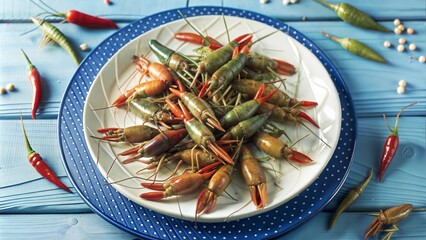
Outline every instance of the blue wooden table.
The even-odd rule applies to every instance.
[[[412,27],[415,31],[413,35],[374,32],[353,27],[339,20],[333,12],[313,1],[303,0],[293,5],[284,5],[278,0],[272,0],[267,4],[261,4],[257,1],[206,1],[200,0],[112,1],[113,5],[106,5],[103,0],[89,1],[45,1],[47,4],[58,10],[76,9],[95,15],[107,16],[115,21],[122,27],[137,19],[162,11],[181,7],[207,5],[230,7],[255,11],[283,21],[302,32],[323,50],[339,70],[352,95],[358,120],[358,137],[352,166],[348,178],[334,199],[319,213],[301,226],[285,235],[282,239],[362,239],[361,231],[374,219],[368,213],[404,203],[411,203],[417,208],[426,208],[426,163],[425,158],[426,120],[426,64],[416,61],[419,56],[426,56],[426,4],[424,0],[400,1],[396,0],[378,1],[351,0],[351,4],[365,11],[387,27],[394,29],[393,20],[398,17],[406,27]],[[0,96],[0,239],[134,239],[134,236],[115,227],[91,211],[78,195],[66,193],[45,180],[28,164],[19,118],[20,111],[24,115],[26,128],[35,149],[40,152],[53,169],[67,185],[71,185],[61,161],[57,128],[57,118],[61,99],[69,82],[77,67],[62,49],[50,46],[40,49],[38,45],[41,33],[37,30],[21,36],[34,27],[29,18],[42,12],[29,1],[0,0],[0,86],[4,87],[9,83],[13,83],[17,89]],[[399,122],[400,146],[383,182],[378,184],[377,173],[384,140],[390,134],[381,115],[385,113],[392,124],[399,109],[413,102],[420,102],[404,112]],[[320,34],[321,30],[343,37],[348,36],[362,41],[380,53],[388,62],[384,64],[372,62],[350,54],[336,44]],[[27,77],[27,67],[19,49],[24,49],[42,74],[44,93],[37,121],[30,120],[32,93]],[[328,222],[337,205],[350,190],[365,177],[371,167],[375,172],[372,181],[358,201],[345,212],[332,230],[328,230]],[[64,23],[58,26],[76,46],[86,42],[92,49],[115,31],[111,30],[90,30]],[[401,239],[426,239],[426,212],[416,212],[398,225],[400,229],[393,237]],[[396,47],[399,37],[404,37],[408,43],[415,43],[418,50],[398,52]],[[396,90],[400,79],[406,80],[405,94],[397,94]],[[385,48],[382,43],[388,39],[394,48]],[[89,52],[79,52],[82,57],[86,56]],[[340,1],[329,0],[335,4]]]

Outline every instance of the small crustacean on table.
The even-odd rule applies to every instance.
[[[192,115],[196,118],[201,122],[211,126],[221,131],[224,131],[223,127],[220,124],[215,115],[215,113],[212,108],[205,100],[200,98],[196,96],[190,92],[182,92],[176,89],[170,88],[170,91],[181,99],[184,105],[188,108]]]
[[[180,111],[178,107],[173,103],[171,101],[167,101],[167,103],[170,107],[171,111],[173,111],[176,116],[184,116],[184,121],[185,127],[189,135],[194,142],[201,147],[206,148],[212,151],[215,155],[219,157],[219,160],[222,160],[227,163],[233,165],[233,161],[226,151],[219,146],[216,142],[215,136],[210,130],[210,129],[197,119],[193,118],[191,114],[185,106],[179,100],[179,104],[182,111]]]
[[[226,164],[221,166],[212,177],[209,182],[208,187],[203,190],[199,195],[197,199],[196,214],[210,213],[215,206],[217,202],[217,198],[224,192],[230,183],[233,175],[236,170],[234,165]],[[233,159],[237,162],[239,158],[242,145],[242,141],[234,151]]]
[[[204,183],[211,178],[213,174],[217,171],[216,167],[221,163],[217,162],[205,167],[201,169],[195,173],[186,173],[179,175],[175,176],[168,180],[163,183],[155,182],[154,183],[146,182],[141,183],[142,186],[153,190],[158,190],[155,192],[149,192],[143,193],[139,195],[141,198],[153,201],[158,201],[162,199],[174,196],[192,193],[200,187]]]
[[[220,121],[223,126],[227,128],[240,124],[244,121],[252,117],[258,110],[261,104],[264,103],[272,97],[278,90],[275,91],[264,97],[260,97],[263,94],[264,86],[262,83],[254,99],[245,102],[241,104],[236,106],[229,111],[222,117]]]
[[[329,226],[330,230],[336,222],[341,213],[346,209],[359,198],[370,181],[373,171],[374,170],[370,169],[369,174],[362,183],[361,183],[351,190],[339,205],[330,222]]]
[[[181,123],[183,119],[181,118],[175,117],[169,112],[164,110],[157,104],[148,99],[141,98],[143,99],[136,99],[128,103],[128,107],[130,111],[136,116],[141,119],[145,121],[152,121],[155,123],[159,123],[164,126],[168,128],[167,124]]]
[[[268,196],[267,187],[266,176],[264,172],[257,159],[255,159],[250,149],[245,145],[243,145],[240,156],[240,168],[245,181],[249,189],[250,195],[253,203],[257,209],[264,208],[268,202]]]
[[[236,106],[226,113],[220,120],[220,124],[226,129],[236,125],[241,122],[253,116],[259,108],[261,104],[262,104],[269,100],[278,90],[278,89],[263,98],[262,95],[264,90],[265,84],[261,84],[261,85],[253,99]],[[266,113],[266,111],[261,113]]]
[[[215,39],[209,36],[205,36],[205,37],[195,33],[189,32],[179,32],[174,35],[175,39],[186,42],[193,43],[198,45],[207,46],[212,50],[215,50],[223,46],[222,44]]]
[[[293,107],[297,106],[308,107],[312,107],[317,105],[317,102],[309,101],[304,100],[300,101],[294,98],[292,98],[282,91],[279,91],[273,95],[267,102],[274,104],[281,107]],[[233,89],[239,92],[247,94],[251,97],[254,97],[262,83],[258,81],[247,79],[239,79],[233,81],[232,86]],[[264,94],[268,95],[275,91],[277,87],[273,85],[269,84],[265,87]]]
[[[217,198],[223,193],[230,183],[232,176],[235,171],[234,166],[229,164],[224,164],[226,165],[221,166],[212,177],[209,182],[208,187],[206,188],[199,194],[197,202],[196,213],[197,214],[209,213],[213,209],[217,202]]]
[[[266,133],[260,131],[253,136],[252,140],[257,147],[266,154],[271,156],[275,158],[282,158],[291,160],[297,162],[301,164],[308,164],[314,161],[308,157],[308,156],[300,152],[293,149],[285,143],[279,139],[272,136]]]
[[[163,154],[169,150],[178,143],[184,139],[187,135],[186,129],[180,129],[176,130],[168,130],[158,133],[155,137],[148,141],[137,145],[137,146],[131,148],[118,154],[120,156],[125,156],[132,155],[131,157],[123,161],[123,164],[129,163],[135,161],[140,158],[145,157],[154,157]]]
[[[199,63],[196,74],[194,78],[193,84],[194,84],[199,75],[206,72],[209,74],[212,74],[231,59],[234,50],[237,46],[240,50],[250,42],[252,38],[252,34],[243,34],[232,41],[226,45],[214,51],[202,59]]]
[[[294,75],[296,72],[295,66],[282,60],[273,59],[266,56],[262,54],[254,52],[249,52],[247,56],[246,66],[256,71],[264,72],[273,71],[277,73],[282,75],[289,76]]]
[[[173,80],[174,80],[173,75],[168,68],[164,65],[160,63],[156,62],[151,62],[146,58],[142,56],[133,56],[133,62],[137,70],[141,72],[143,77],[146,74],[152,78],[152,79],[161,80],[167,82],[168,84],[172,84]]]
[[[199,169],[206,166],[211,164],[217,161],[217,157],[216,157],[211,153],[205,150],[206,149],[196,148],[190,148],[192,149],[188,149],[182,150],[177,152],[172,155],[165,158],[164,162],[170,162],[180,160],[190,165],[192,169]]]
[[[187,60],[181,55],[177,53],[173,50],[165,46],[157,41],[158,40],[151,39],[149,42],[149,46],[160,62],[170,68],[171,70],[176,72],[182,70],[187,70],[189,67]]]
[[[217,88],[221,89],[225,89],[230,83],[233,80],[237,77],[244,67],[246,62],[246,57],[249,50],[247,46],[244,46],[240,52],[238,47],[235,47],[233,53],[232,58],[227,63],[223,65],[212,74],[211,78],[207,81],[208,87],[206,92],[210,93],[212,91]],[[202,96],[203,94],[201,91],[200,95]]]
[[[271,116],[270,116],[269,120],[278,122],[282,122],[286,121],[296,123],[300,122],[300,118],[304,119],[316,127],[319,128],[318,124],[308,115],[304,112],[302,112],[299,108],[281,107],[278,106],[271,103],[265,102],[263,103],[262,103],[257,112],[257,113],[261,113],[272,112]]]
[[[411,213],[413,209],[413,204],[403,204],[398,206],[392,207],[384,211],[380,210],[380,212],[377,217],[366,229],[363,233],[367,232],[364,239],[367,239],[375,235],[379,232],[388,232],[383,239],[389,240],[394,233],[399,230],[396,226],[397,223],[403,220],[408,217]],[[393,225],[394,228],[390,229],[382,230],[381,229],[383,225]]]
[[[271,112],[267,112],[269,113],[263,113],[242,121],[230,129],[222,136],[220,140],[237,140],[248,139],[254,135],[265,123],[268,119],[271,114]]]
[[[133,87],[127,90],[117,98],[116,99],[112,104],[112,106],[118,107],[122,106],[131,101],[135,99],[150,97],[158,95],[162,93],[169,87],[169,83],[165,81],[161,80],[150,80],[152,81],[147,81],[140,83]]]
[[[103,128],[97,129],[98,133],[105,133],[106,135],[101,137],[97,137],[91,136],[98,139],[102,141],[117,142],[136,143],[140,143],[151,139],[155,136],[159,134],[159,132],[157,129],[144,125],[137,125],[124,128]]]

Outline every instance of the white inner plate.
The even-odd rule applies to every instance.
[[[319,102],[317,107],[305,110],[319,125],[320,130],[305,122],[310,129],[331,147],[328,147],[313,134],[300,124],[286,123],[281,125],[293,141],[306,137],[293,146],[296,150],[307,154],[314,162],[308,165],[301,165],[281,159],[262,162],[267,176],[269,202],[264,209],[256,209],[252,203],[245,206],[250,200],[250,194],[240,173],[235,174],[225,193],[219,197],[215,208],[211,213],[198,216],[196,221],[211,222],[240,219],[268,211],[288,201],[310,185],[323,170],[331,157],[338,142],[341,126],[341,108],[337,91],[324,66],[310,51],[297,41],[283,32],[278,32],[253,45],[252,50],[274,58],[284,60],[295,65],[299,72],[292,77],[286,77],[286,90],[292,97],[299,77],[297,98]],[[132,178],[138,170],[145,167],[145,163],[135,162],[124,165],[115,160],[116,154],[131,147],[127,144],[101,143],[90,136],[99,136],[97,129],[107,127],[124,127],[142,123],[131,114],[122,109],[92,110],[109,106],[127,88],[136,84],[138,78],[131,77],[135,70],[132,61],[132,55],[143,55],[152,61],[158,61],[148,46],[148,41],[153,38],[170,48],[186,54],[194,54],[193,49],[199,47],[173,39],[174,33],[181,31],[193,31],[183,19],[163,25],[143,34],[126,45],[107,62],[94,81],[87,98],[84,111],[84,126],[85,138],[93,158],[104,177],[110,182],[121,182],[113,185],[118,191],[136,203],[163,214],[183,219],[194,220],[197,193],[178,197],[171,197],[158,202],[149,201],[139,198],[140,194],[151,190],[141,188],[140,179]],[[231,38],[247,33],[254,33],[255,40],[277,30],[257,21],[227,16],[226,20]],[[228,42],[222,16],[199,16],[187,18],[197,28],[224,43]],[[169,165],[162,170],[157,179],[164,179],[175,166]],[[137,177],[148,177],[152,175],[152,171],[147,171]],[[256,156],[265,157],[264,153],[256,152]]]

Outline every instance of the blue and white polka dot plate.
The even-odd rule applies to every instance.
[[[59,136],[62,156],[65,166],[74,186],[85,202],[97,213],[106,220],[120,228],[144,239],[211,239],[270,238],[284,233],[304,222],[322,209],[332,198],[341,187],[349,171],[356,137],[356,122],[353,104],[348,91],[341,77],[331,62],[317,46],[296,30],[283,23],[268,17],[252,12],[234,9],[214,7],[195,7],[163,12],[139,20],[122,29],[109,37],[90,53],[80,66],[67,89],[59,113]],[[141,206],[131,201],[107,183],[92,158],[83,131],[83,110],[90,89],[96,77],[106,63],[125,45],[142,34],[165,24],[181,19],[179,10],[187,17],[211,15],[221,16],[222,14],[257,21],[281,30],[305,47],[317,58],[329,75],[337,91],[341,109],[341,128],[338,143],[332,156],[319,176],[304,190],[289,201],[278,207],[257,215],[228,222],[210,223],[198,222],[196,228],[194,222],[166,216]]]

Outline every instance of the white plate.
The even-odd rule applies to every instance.
[[[281,125],[293,141],[309,135],[293,147],[304,153],[315,161],[308,165],[291,164],[286,160],[269,161],[262,164],[265,168],[268,178],[268,186],[269,204],[263,209],[256,209],[252,203],[244,207],[250,200],[250,195],[241,176],[238,172],[226,190],[237,201],[225,194],[219,197],[214,211],[197,217],[197,221],[212,222],[240,219],[262,213],[278,206],[288,201],[310,185],[323,170],[330,159],[338,142],[341,128],[341,107],[336,89],[326,70],[318,59],[306,48],[290,36],[282,32],[278,32],[254,45],[251,50],[292,63],[299,69],[299,73],[291,77],[287,77],[286,83],[287,91],[293,95],[295,84],[300,77],[297,98],[318,102],[318,106],[305,111],[319,124],[320,130],[306,124],[331,147],[328,147],[303,126],[289,123]],[[118,184],[112,184],[119,192],[136,203],[148,208],[166,215],[189,220],[194,220],[197,193],[179,197],[178,201],[175,196],[159,202],[154,202],[141,199],[139,195],[150,190],[141,188],[140,184],[141,180],[136,178],[122,181],[136,175],[135,172],[144,167],[144,163],[136,162],[124,165],[116,161],[108,175],[106,174],[114,160],[117,153],[130,147],[129,145],[100,143],[90,136],[100,136],[95,130],[105,127],[121,127],[130,126],[142,122],[122,109],[92,110],[109,106],[127,87],[135,84],[138,78],[129,78],[134,72],[132,61],[132,55],[143,55],[152,61],[158,61],[148,48],[148,41],[153,38],[170,48],[186,54],[193,54],[193,49],[198,46],[181,42],[173,39],[173,33],[180,31],[193,31],[184,20],[178,20],[161,26],[138,37],[123,47],[104,65],[92,85],[85,104],[84,113],[84,130],[86,141],[91,154],[103,176],[110,182],[123,181]],[[226,16],[226,20],[231,38],[247,33],[254,33],[254,40],[277,30],[259,22],[242,18]],[[199,29],[222,42],[226,42],[227,38],[222,16],[198,16],[187,19]],[[170,173],[170,169],[164,169],[158,178],[162,179]],[[153,173],[148,171],[138,177],[148,177]],[[256,156],[263,156],[260,152]]]

